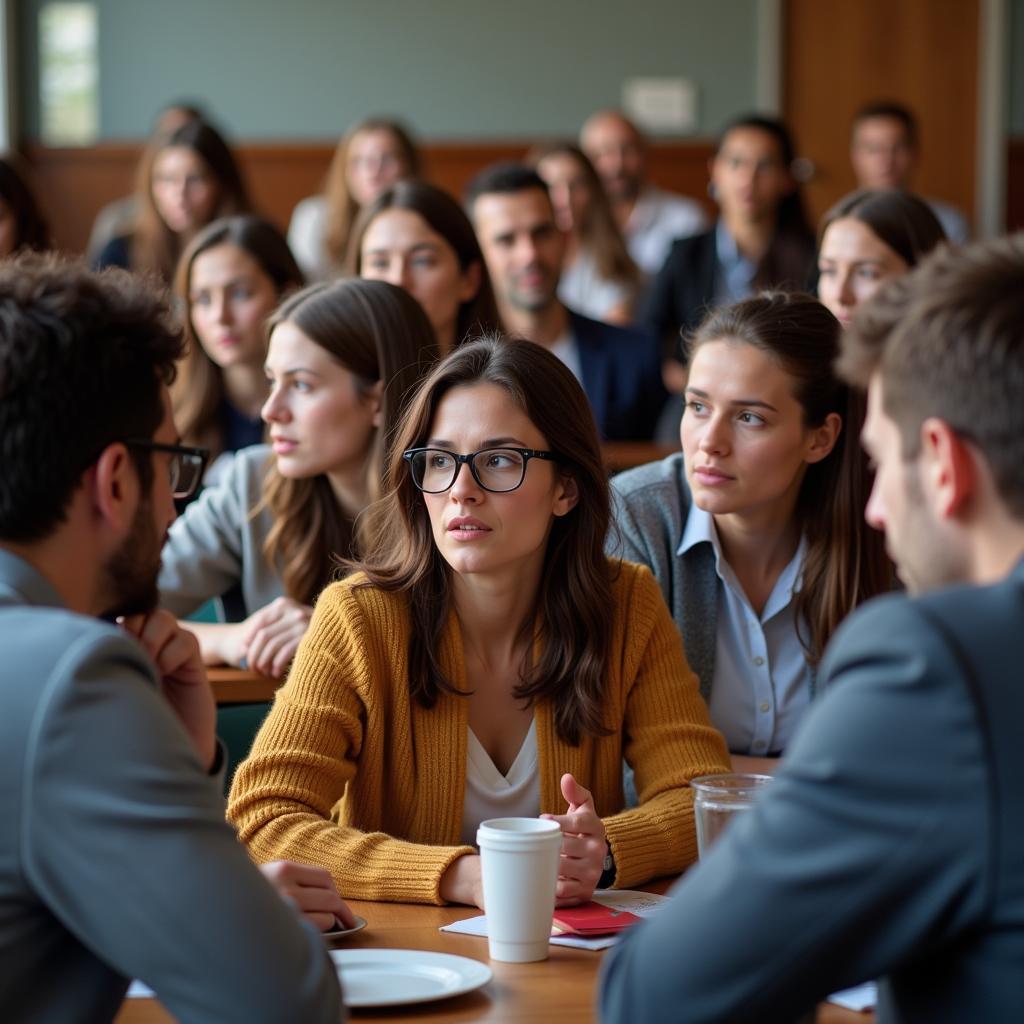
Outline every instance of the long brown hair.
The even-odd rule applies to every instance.
[[[373,117],[362,121],[351,127],[338,144],[328,169],[324,192],[327,204],[324,244],[328,262],[336,272],[341,272],[345,265],[353,226],[360,209],[349,188],[348,178],[349,148],[353,139],[360,134],[370,132],[387,132],[393,137],[406,165],[405,177],[418,178],[422,171],[420,154],[409,132],[397,121],[380,117]]]
[[[429,436],[439,403],[452,388],[484,383],[500,386],[541,432],[558,456],[560,470],[574,479],[580,496],[574,508],[552,523],[537,598],[535,620],[523,623],[521,640],[528,641],[538,634],[544,639],[539,660],[525,664],[514,696],[529,702],[545,699],[553,702],[556,731],[563,741],[577,745],[585,734],[600,735],[608,731],[602,720],[602,701],[613,610],[611,568],[602,548],[609,521],[609,490],[592,413],[581,386],[563,363],[540,345],[496,336],[477,340],[454,350],[426,379],[410,405],[390,456],[391,489],[374,513],[390,529],[380,533],[361,566],[371,586],[407,594],[412,625],[409,641],[409,685],[411,697],[424,707],[433,707],[441,693],[460,693],[442,671],[439,643],[451,609],[451,569],[436,547],[423,497],[413,483],[403,451],[423,444]]]
[[[592,198],[584,219],[578,229],[582,247],[593,255],[599,273],[602,278],[637,288],[640,277],[639,271],[630,254],[624,238],[616,220],[602,181],[591,161],[579,147],[569,142],[559,142],[532,148],[526,162],[539,171],[540,162],[551,156],[567,156],[574,160],[583,175]]]
[[[401,289],[384,282],[354,279],[310,286],[286,300],[270,319],[269,337],[280,324],[289,322],[352,373],[363,396],[381,381],[381,425],[376,430],[365,460],[366,483],[372,502],[378,499],[386,487],[390,444],[406,401],[428,368],[437,360],[434,331],[418,303]],[[262,549],[269,563],[280,566],[286,594],[303,603],[311,603],[334,574],[337,563],[374,542],[372,521],[341,509],[325,474],[305,479],[287,479],[273,466],[266,476],[262,500],[255,512],[267,507],[274,521]]]
[[[133,270],[157,275],[170,284],[182,250],[189,239],[167,228],[156,207],[152,193],[152,178],[154,166],[160,154],[168,148],[188,148],[198,156],[215,182],[218,196],[210,221],[226,216],[251,211],[252,207],[247,190],[231,150],[223,138],[211,125],[199,120],[190,120],[170,133],[158,135],[147,148],[137,172],[136,191],[141,208],[131,239],[131,261]]]
[[[439,188],[420,181],[409,180],[399,182],[362,210],[353,229],[348,262],[349,272],[358,276],[362,272],[361,259],[362,241],[370,225],[381,212],[392,209],[408,210],[420,216],[430,228],[443,238],[455,252],[461,270],[466,273],[474,264],[479,267],[480,286],[472,298],[460,304],[456,324],[455,345],[461,344],[470,334],[477,336],[501,330],[501,322],[490,276],[472,224],[461,206],[450,196]]]
[[[839,623],[862,601],[891,589],[893,578],[882,535],[867,526],[863,515],[872,484],[867,459],[858,441],[865,414],[864,395],[840,381],[832,368],[839,351],[840,324],[826,308],[809,295],[776,292],[763,294],[711,312],[689,341],[689,359],[703,343],[722,339],[737,340],[765,353],[793,379],[793,394],[803,408],[805,428],[818,427],[833,411],[842,418],[842,429],[833,450],[823,460],[807,467],[798,497],[796,515],[807,544],[802,586],[794,601],[800,639],[810,663],[816,666]]]
[[[186,349],[172,392],[175,421],[185,443],[208,448],[214,458],[223,451],[224,443],[221,409],[224,393],[223,372],[208,355],[200,342],[191,319],[191,277],[195,260],[202,254],[222,245],[234,246],[249,255],[273,283],[279,300],[292,290],[302,287],[304,279],[284,237],[272,224],[255,215],[242,215],[214,221],[195,236],[182,255],[175,274],[174,291],[182,312]]]

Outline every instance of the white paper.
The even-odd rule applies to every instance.
[[[637,891],[608,889],[594,891],[593,900],[613,909],[627,911],[641,917],[650,917],[668,898],[660,895]],[[591,938],[553,934],[550,941],[554,945],[593,950],[608,948],[617,942],[622,933]],[[488,935],[486,916],[481,915],[442,926],[439,931],[484,937]]]
[[[155,998],[155,992],[139,980],[133,980],[130,984],[126,994],[126,998]]]
[[[873,1009],[877,1003],[877,982],[871,981],[840,991],[828,997],[827,1001],[857,1012],[862,1012]]]

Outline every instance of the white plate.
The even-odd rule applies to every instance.
[[[480,961],[455,955],[425,951],[381,948],[377,949],[331,950],[329,954],[337,968],[342,982],[344,1001],[349,1007],[372,1007],[411,1004],[453,997],[475,990],[491,980],[492,970]]]
[[[350,928],[341,928],[336,923],[335,927],[322,933],[323,937],[327,940],[339,940],[347,938],[365,928],[367,924],[366,920],[358,916],[355,916],[355,925]]]

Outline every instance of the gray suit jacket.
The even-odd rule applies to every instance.
[[[852,615],[831,644],[822,669],[830,686],[806,717],[774,783],[754,809],[735,821],[707,858],[678,884],[668,909],[617,946],[604,965],[600,1006],[605,1021],[789,1021],[831,991],[881,975],[879,1020],[887,1023],[1006,1022],[1024,1019],[1024,746],[1019,737],[1024,708],[1020,663],[1024,620],[1024,561],[1004,582],[985,588],[955,588],[915,600],[898,595],[874,600]]]
[[[5,1023],[111,1021],[133,976],[147,983],[176,1018],[188,1022],[338,1021],[342,1010],[336,975],[319,935],[295,914],[260,876],[224,820],[221,793],[198,761],[190,740],[161,695],[154,668],[140,646],[116,627],[65,610],[52,586],[27,563],[0,548],[0,863],[0,1015]]]

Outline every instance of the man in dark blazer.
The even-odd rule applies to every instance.
[[[601,438],[612,441],[650,439],[667,396],[661,381],[657,340],[646,331],[594,321],[566,308],[557,296],[566,238],[556,225],[551,201],[544,181],[532,169],[518,164],[498,164],[484,170],[470,185],[467,194],[468,208],[491,276],[503,321],[512,333],[546,346],[571,368],[588,395]]]
[[[1024,316],[1024,235],[1011,239],[935,254],[908,276],[890,283],[860,315],[844,340],[843,373],[868,389],[868,415],[862,439],[878,467],[866,518],[886,534],[888,548],[910,593],[870,601],[839,630],[820,670],[827,693],[809,713],[776,778],[754,809],[738,818],[698,867],[687,874],[660,915],[631,934],[607,959],[600,989],[604,1021],[791,1021],[833,990],[878,977],[880,1023],[1024,1020],[1024,694],[1020,661],[1024,634]]]

